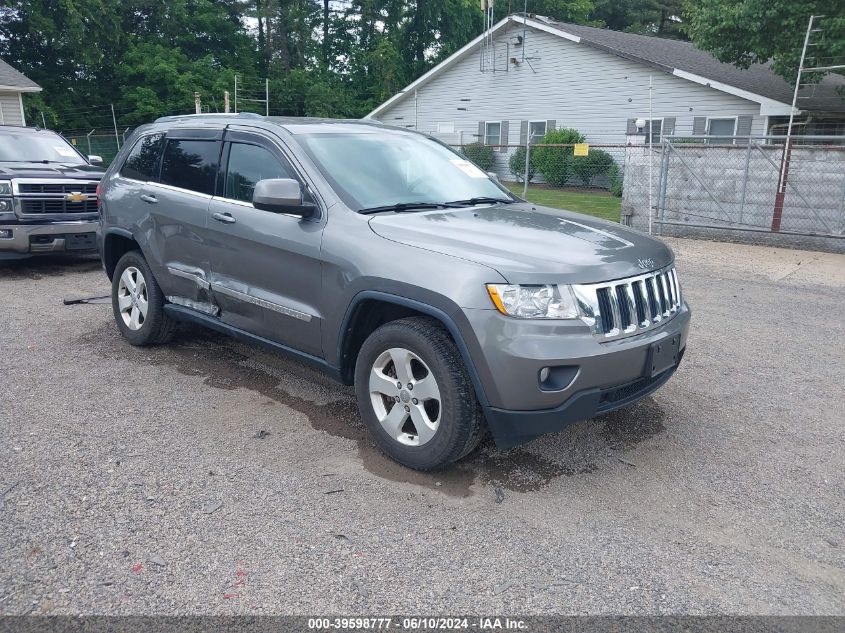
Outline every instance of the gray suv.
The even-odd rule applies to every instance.
[[[244,115],[166,117],[138,130],[103,177],[98,240],[104,268],[112,283],[114,317],[121,334],[135,346],[170,341],[178,321],[192,322],[293,355],[354,386],[361,415],[381,449],[398,462],[415,469],[435,469],[469,454],[488,430],[499,447],[504,449],[638,400],[667,382],[684,354],[690,316],[673,264],[673,252],[664,243],[622,226],[524,202],[455,151],[422,134],[366,121],[269,118]]]

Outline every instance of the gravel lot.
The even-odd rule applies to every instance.
[[[845,256],[676,240],[679,273],[695,315],[682,369],[660,392],[634,406],[503,453],[486,444],[475,457],[446,472],[423,476],[397,467],[377,453],[358,420],[350,392],[294,362],[204,331],[189,330],[168,348],[134,349],[119,339],[108,304],[62,306],[62,299],[107,294],[109,287],[97,261],[51,260],[0,265],[0,614],[401,613],[419,615],[469,613],[618,613],[845,614],[845,344]]]

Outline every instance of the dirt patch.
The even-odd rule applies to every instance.
[[[171,367],[183,375],[204,377],[204,384],[223,390],[248,389],[306,415],[313,429],[356,442],[360,460],[367,471],[387,480],[418,485],[456,497],[471,496],[474,485],[493,486],[517,492],[528,492],[541,489],[558,477],[588,474],[597,470],[597,459],[605,456],[607,449],[624,450],[663,431],[662,412],[650,399],[636,407],[604,415],[600,446],[591,447],[586,457],[580,454],[562,455],[562,460],[551,460],[522,447],[500,452],[489,438],[474,455],[448,468],[434,472],[417,472],[404,467],[386,457],[373,442],[358,413],[357,405],[349,388],[332,384],[329,390],[337,389],[327,403],[317,403],[285,390],[283,376],[277,371],[265,370],[249,356],[234,349],[230,339],[222,334],[197,328],[183,333],[168,347],[134,348],[125,343],[112,325],[108,324],[83,337],[82,341],[102,358],[123,357],[139,363]],[[312,380],[311,370],[297,362],[278,356],[273,369],[306,381]]]

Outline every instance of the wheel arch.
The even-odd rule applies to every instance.
[[[341,325],[337,353],[340,378],[347,384],[352,384],[357,356],[364,341],[374,330],[385,323],[410,316],[427,316],[436,320],[447,330],[457,347],[471,380],[481,406],[488,406],[488,401],[480,377],[466,341],[454,318],[441,308],[410,298],[378,291],[362,291],[354,297],[347,310]]]
[[[126,253],[133,250],[141,250],[140,245],[129,230],[117,228],[111,228],[104,235],[103,242],[102,263],[108,278],[112,279],[116,266],[121,257]]]

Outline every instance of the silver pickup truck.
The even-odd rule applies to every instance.
[[[46,253],[66,252],[71,253],[96,253],[95,229],[97,222],[97,187],[104,172],[103,168],[96,166],[103,161],[97,156],[84,156],[62,137],[48,130],[0,125],[0,259],[13,259]]]
[[[373,122],[320,120],[228,115],[165,118],[138,130],[103,178],[99,241],[104,268],[112,282],[113,311],[119,332],[133,345],[161,344],[172,338],[176,321],[192,322],[296,356],[355,388],[361,416],[382,449],[396,461],[416,469],[435,469],[469,454],[488,429],[499,447],[509,447],[636,401],[666,383],[684,354],[690,317],[668,245],[617,224],[528,203],[516,197],[463,156],[426,135]]]

